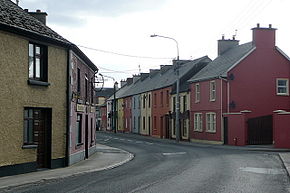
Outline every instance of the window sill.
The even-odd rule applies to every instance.
[[[200,130],[194,130],[194,132],[202,133],[204,131]]]
[[[27,145],[29,144],[26,145],[25,143],[22,147],[22,149],[35,149],[39,146],[34,144]]]
[[[288,92],[287,94],[285,94],[281,93],[277,93],[277,96],[289,96]]]
[[[213,134],[217,132],[215,131],[205,131],[208,133],[213,133]]]
[[[50,83],[36,80],[29,79],[28,82],[29,85],[46,86],[50,86]]]
[[[211,99],[210,102],[215,102],[217,100],[215,99]]]

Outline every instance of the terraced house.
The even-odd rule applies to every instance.
[[[32,171],[43,168],[53,168],[62,167],[69,164],[71,141],[70,131],[77,129],[74,126],[70,127],[70,120],[73,115],[70,110],[71,105],[70,80],[72,53],[81,60],[91,65],[91,70],[98,70],[91,61],[73,44],[46,26],[46,13],[40,11],[30,12],[21,8],[9,0],[0,0],[0,84],[0,106],[0,143],[1,147],[0,154],[0,175],[3,176]]]

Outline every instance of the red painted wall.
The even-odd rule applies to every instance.
[[[228,145],[232,145],[243,146],[247,144],[246,142],[247,138],[247,128],[246,119],[247,119],[245,114],[231,114],[226,116],[228,119]]]
[[[198,82],[200,86],[200,100],[197,104],[195,101],[195,84],[197,83],[192,83],[190,87],[191,87],[190,100],[191,107],[190,114],[190,139],[197,139],[215,141],[222,141],[223,138],[222,133],[222,126],[221,128],[222,120],[222,113],[225,113],[227,108],[227,98],[226,81],[219,79],[215,79],[216,85],[216,101],[210,101],[210,81],[206,81]],[[210,133],[206,132],[206,113],[215,111],[216,115],[216,133]],[[202,113],[203,121],[202,119],[203,127],[203,131],[201,132],[194,131],[194,113]]]
[[[290,130],[290,115],[289,113],[287,114],[274,114],[273,117],[273,127],[274,133],[273,137],[275,144],[274,143],[275,148],[290,148],[290,134],[289,136]]]
[[[155,137],[163,138],[163,137],[165,134],[165,118],[164,116],[170,111],[170,99],[171,87],[168,87],[166,88],[161,89],[153,91],[152,92],[152,133],[151,135]],[[161,124],[161,117],[164,117],[163,120],[163,124]],[[168,96],[167,94],[168,92]]]
[[[124,132],[131,132],[132,130],[131,131],[132,119],[131,121],[132,117],[131,109],[132,107],[131,108],[132,101],[132,97],[126,97],[123,102],[124,102],[124,128]],[[127,125],[126,123],[127,120]]]
[[[275,44],[274,30],[270,30],[254,28],[254,42],[257,46],[255,51],[248,56],[229,72],[228,75],[233,74],[234,76],[234,80],[229,80],[230,100],[235,102],[235,108],[230,109],[231,112],[238,112],[244,110],[248,110],[252,111],[249,118],[267,115],[271,115],[276,110],[280,109],[285,110],[289,110],[290,104],[289,96],[276,96],[276,78],[289,78],[290,66],[290,62],[279,52],[278,52],[274,46]]]

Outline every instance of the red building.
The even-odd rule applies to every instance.
[[[170,99],[171,87],[167,87],[162,89],[152,91],[153,102],[152,107],[152,117],[153,121],[152,130],[152,136],[162,138],[169,138],[169,119],[170,103]]]
[[[239,41],[234,39],[230,40],[223,39],[218,41],[218,57],[191,79],[191,131],[191,140],[206,140],[234,145],[259,144],[273,144],[273,140],[279,143],[279,138],[274,138],[279,135],[273,126],[273,111],[280,110],[288,111],[290,106],[289,93],[289,80],[290,64],[289,59],[279,48],[275,46],[275,30],[270,24],[268,28],[261,28],[258,23],[257,27],[253,28],[253,41],[245,44],[239,45]]]

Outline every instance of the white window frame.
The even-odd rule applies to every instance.
[[[216,99],[216,81],[214,80],[212,81],[210,81],[210,101],[215,101]]]
[[[201,102],[200,101],[200,85],[201,84],[197,83],[195,85],[195,103]]]
[[[203,130],[202,117],[202,113],[194,113],[194,131],[202,132]]]
[[[277,78],[276,81],[276,93],[277,95],[288,96],[289,94],[289,79],[285,78]],[[286,81],[286,85],[284,86],[279,86],[278,83],[280,81]],[[281,93],[279,92],[279,88],[283,88],[286,89],[286,92],[284,93],[285,92]]]
[[[206,131],[208,132],[215,133],[216,131],[216,113],[212,112],[208,112],[210,113],[206,113]]]

